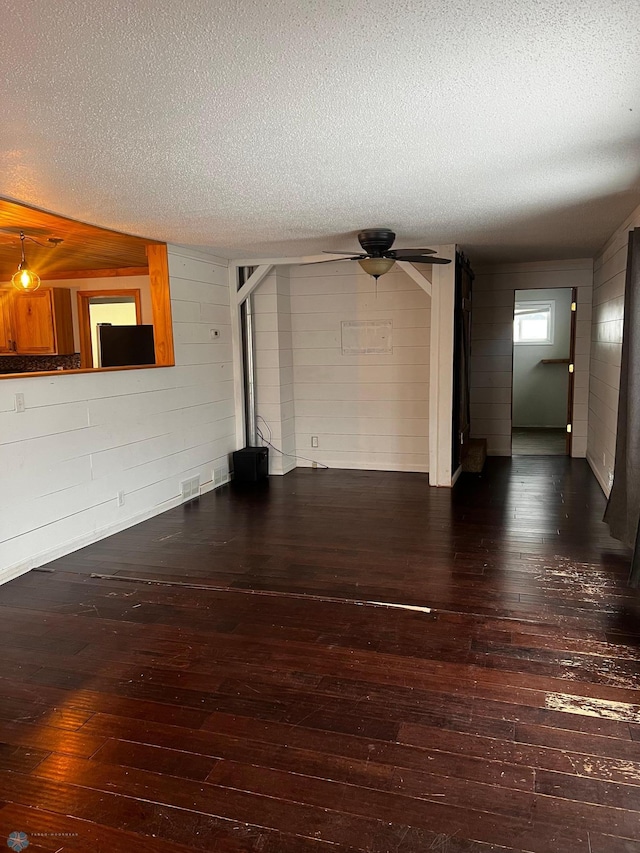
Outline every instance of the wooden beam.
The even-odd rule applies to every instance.
[[[67,280],[113,277],[140,276],[149,274],[149,267],[129,267],[131,268],[107,269],[79,270],[65,271],[52,271],[44,274],[40,277],[43,281],[52,280]]]
[[[432,279],[422,274],[412,263],[404,261],[396,261],[397,266],[401,269],[430,296],[432,295]],[[430,267],[433,271],[433,266]]]
[[[258,266],[240,289],[235,292],[235,304],[240,305],[247,299],[260,283],[269,273],[274,265],[266,263]],[[231,270],[237,272],[237,267],[230,267]]]
[[[154,333],[156,365],[174,366],[175,362],[169,280],[167,244],[149,244],[147,248]]]

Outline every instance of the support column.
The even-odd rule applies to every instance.
[[[265,279],[254,297],[256,310],[255,314],[257,385],[256,392],[258,423],[259,430],[282,454],[270,447],[270,474],[284,474],[296,467],[295,450],[295,421],[293,387],[293,365],[289,267],[276,267]]]
[[[451,487],[453,475],[452,466],[452,437],[453,385],[455,280],[455,244],[437,247],[438,256],[452,259],[449,265],[432,265],[431,337],[430,354],[429,429],[429,483],[433,486]]]

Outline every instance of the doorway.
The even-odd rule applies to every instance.
[[[118,326],[140,325],[141,321],[141,307],[140,292],[137,288],[126,290],[92,291],[78,291],[81,352],[81,367],[100,367],[99,326],[103,324]]]
[[[515,295],[513,333],[512,415],[512,455],[571,455],[571,422],[573,387],[573,361],[575,330],[575,294],[571,288],[516,290]]]

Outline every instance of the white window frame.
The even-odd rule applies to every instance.
[[[542,300],[540,301],[516,301],[514,309],[514,316],[513,339],[514,346],[530,346],[534,345],[539,346],[548,346],[554,344],[555,330],[555,300]],[[537,313],[540,312],[549,312],[548,333],[547,338],[542,340],[538,339],[527,339],[517,338],[518,324],[518,317],[530,313]]]

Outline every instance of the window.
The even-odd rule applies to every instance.
[[[545,302],[516,302],[514,316],[514,335],[513,339],[515,344],[543,345],[554,344],[555,301],[547,301]]]

